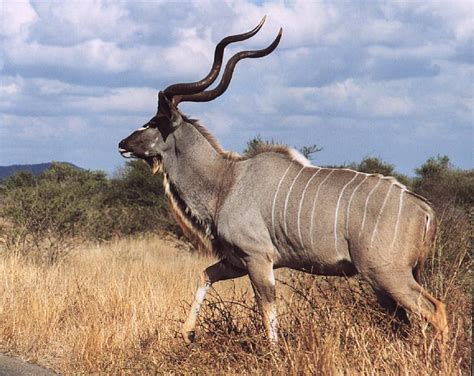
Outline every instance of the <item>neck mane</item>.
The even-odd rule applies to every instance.
[[[240,154],[236,152],[224,150],[215,136],[204,126],[197,120],[184,117],[183,118],[188,122],[193,125],[196,130],[205,138],[217,153],[225,159],[236,162],[248,160],[262,153],[269,153],[271,152],[281,154],[287,157],[288,159],[297,161],[304,165],[309,163],[299,152],[285,145],[273,143],[262,142],[250,151],[243,154]]]
[[[199,251],[209,255],[213,255],[219,258],[218,249],[214,244],[215,234],[215,227],[212,222],[202,219],[199,214],[193,211],[179,193],[175,185],[171,183],[167,174],[163,172],[163,183],[166,195],[170,205],[171,210],[175,218],[183,232]]]

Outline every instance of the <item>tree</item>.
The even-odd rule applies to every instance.
[[[162,207],[166,205],[166,201],[163,186],[163,181],[161,175],[153,175],[148,165],[143,160],[131,160],[126,162],[125,167],[117,172],[111,182],[111,188],[108,194],[107,201],[108,205],[122,204],[126,205],[153,206]]]
[[[256,153],[263,147],[271,145],[277,145],[277,143],[273,140],[269,141],[265,140],[263,140],[259,134],[247,141],[247,143],[246,147],[243,152],[243,154],[248,155],[253,155]]]
[[[105,173],[101,171],[78,170],[66,164],[56,163],[37,177],[27,173],[20,173],[8,179],[2,187],[0,199],[0,217],[5,219],[2,230],[7,247],[21,253],[35,255],[35,257],[53,263],[57,261],[82,240],[106,240],[116,236],[164,230],[179,233],[178,227],[170,216],[160,176],[153,176],[148,166],[142,161],[131,161],[112,179],[108,179]]]
[[[378,173],[387,176],[392,176],[397,173],[395,173],[393,165],[385,162],[379,158],[375,157],[371,157],[367,156],[358,164],[356,170],[367,173]]]
[[[15,246],[17,251],[24,253],[33,253],[40,258],[52,263],[56,262],[74,246],[73,239],[82,235],[91,211],[100,205],[102,193],[107,186],[107,181],[104,173],[76,169],[68,165],[55,163],[47,170],[37,177],[27,173],[19,173],[8,179],[5,184],[3,200],[0,210],[0,216],[6,219],[8,226],[5,235],[7,246]]]
[[[14,174],[14,175],[7,179],[6,179],[4,184],[6,189],[12,188],[15,187],[19,188],[22,187],[31,187],[35,185],[36,181],[34,175],[29,171],[19,171]]]
[[[244,154],[249,155],[254,155],[259,150],[263,147],[270,146],[286,146],[278,143],[273,140],[267,141],[269,140],[263,140],[259,134],[249,140],[246,147],[243,152]],[[312,160],[314,154],[322,150],[322,148],[320,148],[315,144],[307,146],[304,146],[298,150],[306,159]]]
[[[333,166],[328,166],[326,167],[341,168],[349,168],[358,171],[370,174],[381,174],[385,176],[390,176],[394,177],[401,183],[407,186],[411,186],[411,179],[406,176],[406,175],[396,172],[394,166],[382,160],[381,158],[377,157],[365,156],[360,163],[353,162],[348,164]]]
[[[313,154],[314,154],[323,150],[324,149],[319,147],[315,144],[308,146],[304,146],[301,148],[299,150],[303,156],[309,160],[312,160],[313,158]]]
[[[415,169],[417,176],[422,180],[426,180],[439,179],[444,177],[454,168],[451,164],[448,156],[442,156],[438,155],[436,158],[430,158],[420,167]]]
[[[415,170],[416,174],[413,185],[414,191],[427,198],[439,207],[445,207],[448,205],[457,205],[469,208],[474,204],[474,169],[461,170],[455,167],[451,164],[449,157],[437,155],[439,156],[430,158],[421,166]]]

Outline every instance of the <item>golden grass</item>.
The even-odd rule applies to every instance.
[[[278,271],[279,312],[282,340],[278,348],[271,348],[263,337],[259,318],[247,278],[220,283],[211,292],[203,308],[197,331],[197,344],[185,346],[178,332],[192,298],[200,270],[211,263],[211,259],[199,258],[181,250],[173,243],[156,236],[121,240],[107,245],[86,247],[74,252],[56,266],[29,262],[19,256],[0,257],[0,350],[14,353],[64,374],[91,373],[124,374],[324,374],[402,375],[407,374],[470,374],[471,301],[468,272],[461,272],[459,266],[455,277],[439,282],[439,278],[432,278],[442,286],[449,286],[449,296],[443,296],[446,287],[433,292],[447,302],[451,331],[445,365],[440,361],[431,329],[413,317],[414,326],[403,334],[393,332],[391,319],[376,307],[374,298],[363,283],[356,279],[350,280],[315,277],[283,270]]]

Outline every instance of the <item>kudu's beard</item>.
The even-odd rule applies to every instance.
[[[146,158],[145,160],[149,165],[151,169],[153,175],[154,175],[159,172],[163,172],[163,161],[161,156],[153,156],[155,157]]]
[[[150,167],[152,171],[153,176],[154,175],[159,172],[163,172],[163,164],[162,162],[163,160],[161,155],[159,155],[151,157],[140,157],[131,152],[124,149],[119,149],[120,152],[123,157],[128,159],[133,158],[141,159],[145,161]]]

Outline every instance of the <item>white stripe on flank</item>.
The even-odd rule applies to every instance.
[[[298,212],[297,221],[298,232],[300,243],[309,260],[309,256],[304,246],[301,233],[300,222],[300,218],[302,207],[303,202],[306,190],[313,179],[322,169],[318,169],[311,177],[308,181],[303,191],[301,200],[300,201]]]
[[[273,201],[272,208],[272,222],[273,236],[276,237],[275,224],[275,207],[277,196],[279,192],[281,185],[283,181],[286,176],[292,165],[292,163],[290,163],[288,167],[282,176],[276,190]]]
[[[143,131],[149,128],[149,126],[145,126],[138,128],[137,131]]]
[[[404,191],[405,190],[401,189],[399,201],[399,205],[397,219],[394,232],[394,236],[392,242],[390,246],[390,250],[392,250],[395,243],[398,231],[399,226],[399,222],[401,214],[403,201],[403,195]]]
[[[423,241],[425,241],[429,230],[429,228],[431,221],[431,217],[428,212],[426,215],[427,220],[426,221],[425,231],[424,234]]]
[[[359,241],[362,232],[364,228],[366,216],[367,209],[369,200],[371,196],[381,182],[381,181],[380,177],[378,181],[376,184],[369,193],[366,200],[364,208],[364,212],[360,230],[359,229],[358,239]]]
[[[294,185],[297,179],[301,173],[305,168],[305,166],[303,166],[293,180],[291,185],[288,191],[285,202],[284,209],[284,232],[286,236],[287,234],[287,208],[290,195]]]
[[[346,235],[348,238],[349,234],[349,228],[348,230],[349,224],[349,216],[351,203],[354,196],[356,192],[359,188],[365,181],[368,177],[370,175],[366,175],[364,179],[358,184],[352,193],[350,197],[348,205],[346,211]]]
[[[356,172],[352,179],[349,182],[344,185],[341,191],[337,201],[335,214],[334,227],[335,248],[336,254],[338,254],[338,250],[337,243],[338,240],[337,235],[337,224],[339,207],[342,196],[344,192],[348,185],[349,185],[356,179],[359,174],[360,173]]]
[[[378,215],[374,228],[371,238],[370,245],[371,248],[376,234],[378,224],[381,217],[382,213],[384,209],[388,198],[390,194],[391,190],[394,185],[393,183],[392,183],[389,188],[384,199],[383,203]]]
[[[319,195],[320,189],[321,187],[324,183],[331,175],[335,170],[333,168],[322,181],[319,185],[314,199],[312,208],[310,224],[310,237],[311,247],[313,250],[313,226],[314,212],[316,205],[317,200]]]

